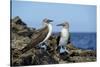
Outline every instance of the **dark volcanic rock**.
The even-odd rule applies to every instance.
[[[34,28],[27,27],[27,26],[18,16],[14,18],[11,21],[11,65],[14,66],[22,66],[26,65],[24,66],[31,65],[37,65],[52,64],[64,63],[68,63],[73,62],[71,63],[79,62],[96,61],[96,51],[90,50],[85,50],[79,49],[72,45],[74,44],[70,43],[65,47],[68,49],[69,53],[65,54],[67,53],[59,54],[56,50],[58,45],[57,44],[57,35],[56,37],[53,35],[51,36],[47,42],[48,42],[48,49],[46,50],[41,49],[33,48],[22,54],[23,53],[19,50],[22,50],[25,46],[29,45],[32,41],[32,38],[37,31],[40,31],[38,30],[37,30]]]
[[[34,58],[33,64],[38,65],[51,64],[57,64],[58,62],[53,58],[52,57],[48,52],[42,49],[38,49],[40,50],[37,50],[35,54],[36,56]]]

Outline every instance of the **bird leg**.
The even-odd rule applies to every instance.
[[[69,52],[66,48],[65,46],[59,46],[61,47],[60,50],[60,54],[65,52],[69,53]]]
[[[64,53],[65,51],[64,46],[60,46],[60,53]]]
[[[40,46],[40,48],[46,50],[47,48],[47,42],[43,42]]]
[[[69,55],[69,52],[65,46],[64,48],[66,53],[67,52]]]
[[[35,47],[37,48],[47,50],[47,47],[48,43],[46,42],[44,42],[39,44]]]

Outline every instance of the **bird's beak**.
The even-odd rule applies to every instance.
[[[53,20],[48,20],[48,22],[53,22]]]
[[[63,26],[63,24],[58,24],[55,26]]]

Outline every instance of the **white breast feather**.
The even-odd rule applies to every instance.
[[[69,36],[69,32],[68,29],[64,28],[63,28],[61,32],[61,36],[59,46],[63,45],[62,46],[68,45],[67,44]]]
[[[51,36],[52,32],[52,25],[50,24],[48,24],[49,31],[46,38],[41,42],[43,43],[44,42]]]

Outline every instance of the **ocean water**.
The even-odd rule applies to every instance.
[[[71,33],[70,36],[71,36],[70,39],[71,42],[75,47],[83,49],[96,50],[96,33],[92,33],[94,32],[90,33],[89,32],[87,33]],[[58,36],[60,34],[58,33],[54,33],[54,36]]]
[[[85,49],[96,50],[96,33],[71,33],[71,38],[70,39],[74,46],[76,46],[78,48]]]

